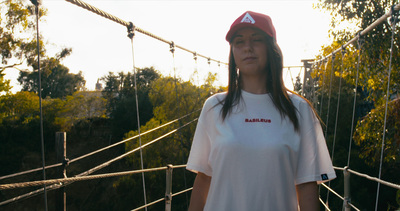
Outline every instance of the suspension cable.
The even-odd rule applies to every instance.
[[[132,55],[132,59],[134,75],[134,82],[136,107],[137,126],[138,128],[140,155],[141,169],[143,170],[144,169],[143,162],[143,157],[142,146],[141,135],[140,126],[141,128],[140,119],[139,104],[138,99],[137,80],[137,70],[135,66],[134,53],[134,46],[133,39],[135,34],[134,31],[135,26],[134,26],[132,22],[130,22],[128,28],[127,26],[128,33],[128,37],[129,37],[131,41]],[[146,191],[146,186],[145,181],[144,172],[142,172],[143,196],[144,194],[144,203],[147,204]],[[147,208],[144,209],[147,211]]]
[[[115,22],[122,25],[129,28],[130,22],[125,21],[117,17],[99,9],[91,5],[80,0],[66,0],[66,1],[76,5],[96,14]],[[172,42],[165,39],[161,37],[155,35],[145,30],[135,26],[134,30],[145,35],[170,45]],[[194,52],[184,47],[179,45],[175,45],[175,47],[187,52],[192,53],[193,55]],[[221,63],[220,61],[215,59],[211,59],[211,58],[201,54],[196,54],[200,57],[202,57],[206,59],[210,59],[210,61],[215,61],[213,62]],[[229,64],[225,63],[223,64],[227,65]]]
[[[389,66],[388,73],[387,86],[386,97],[385,108],[384,121],[383,134],[381,146],[381,150],[380,161],[378,178],[381,179],[381,175],[383,160],[384,148],[386,132],[387,114],[388,107],[388,103],[390,96],[390,81],[391,77],[392,61],[393,53],[394,37],[396,26],[396,24],[398,20],[397,13],[394,6],[392,6],[391,11],[392,16],[391,17],[391,25],[392,29],[391,44],[390,53]],[[376,200],[375,207],[375,211],[377,211],[378,207],[379,195],[380,187],[380,183],[378,183],[377,187]]]
[[[353,136],[354,125],[355,117],[356,102],[357,96],[357,92],[359,76],[359,71],[361,59],[361,53],[363,41],[364,41],[362,37],[361,38],[361,33],[358,33],[358,61],[356,67],[356,78],[354,94],[353,110],[352,117],[351,129],[350,136],[348,152],[348,157],[347,166],[349,167],[350,165],[351,151]]]

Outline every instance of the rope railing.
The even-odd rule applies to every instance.
[[[383,22],[392,15],[392,10],[390,10],[378,19],[371,24],[366,28],[358,33],[358,36],[353,37],[353,38],[346,43],[341,47],[335,50],[330,54],[316,61],[314,61],[314,63],[318,63],[325,60],[335,54],[341,51],[343,47],[344,48],[345,48],[359,39],[359,37],[366,34],[375,28],[375,27]],[[394,11],[396,11],[400,10],[400,3],[396,5],[393,8]]]
[[[133,153],[154,143],[172,134],[177,132],[179,130],[196,121],[197,121],[197,118],[185,124],[180,127],[169,132],[157,138],[142,145],[142,147],[139,147],[132,150],[119,156],[104,163],[87,171],[83,172],[77,176],[81,176],[88,175],[109,165],[114,162],[123,158]]]
[[[319,200],[320,202],[324,207],[326,211],[331,211],[328,205],[319,197]]]
[[[14,177],[22,175],[31,173],[43,170],[43,169],[44,168],[40,167],[38,168],[37,168],[25,171],[12,174],[3,176],[0,177],[0,180]],[[57,164],[48,165],[50,166],[45,166],[45,168],[46,170],[51,168],[58,167],[63,165],[63,163],[55,163]]]
[[[87,176],[83,176],[68,178],[57,179],[53,179],[37,181],[0,185],[0,190],[4,190],[11,189],[31,187],[45,185],[52,185],[47,187],[49,190],[53,190],[67,183],[73,182],[90,180],[106,178],[130,175],[147,172],[152,172],[164,170],[167,170],[169,167],[174,169],[177,168],[183,168],[187,166],[183,164],[184,165],[175,165],[177,166],[170,165],[163,167],[151,168],[147,169],[119,172],[102,174]],[[135,209],[133,210],[139,210],[155,204],[165,200],[165,198],[162,198]],[[0,206],[17,200],[23,198],[20,196],[6,201],[0,202]],[[173,197],[184,193],[192,190],[194,188],[190,188],[186,189],[171,195]],[[40,193],[43,189],[43,188],[33,192],[27,195],[32,196],[35,194]]]
[[[165,198],[161,198],[157,200],[146,204],[140,207],[134,209],[131,211],[137,211],[148,207],[155,204],[165,200]]]
[[[134,209],[131,211],[137,211],[145,208],[160,202],[165,200],[165,198],[161,198],[157,200],[149,203],[140,207]],[[179,195],[192,190],[193,188],[194,187],[190,188],[189,188],[176,193],[172,194],[172,197]]]
[[[80,0],[65,0],[67,1],[94,13],[110,20],[120,24],[126,27],[130,27],[130,22],[125,21],[117,17],[95,7],[91,5]],[[147,31],[136,26],[134,26],[134,30],[150,37],[170,45],[175,42],[167,40],[159,36],[157,36]],[[219,64],[223,64],[228,65],[228,64],[212,58],[206,56],[202,54],[200,54],[195,51],[190,50],[182,46],[174,44],[176,45],[174,46],[182,50],[190,53],[195,54],[208,60],[209,61],[213,61],[218,63]]]
[[[400,185],[385,181],[375,177],[372,177],[366,174],[360,173],[356,171],[349,169],[347,169],[347,171],[353,174],[358,176],[363,177],[369,180],[374,181],[387,186],[390,187],[400,190]]]
[[[331,192],[342,200],[345,201],[345,198],[343,197],[332,189],[325,184],[323,183],[321,183],[321,185]],[[347,203],[354,209],[358,211],[360,211],[359,209],[349,202]]]
[[[151,172],[156,171],[165,170],[168,168],[166,167],[159,167],[157,168],[153,168],[140,170],[124,171],[125,172],[108,173],[95,175],[85,176],[78,176],[66,178],[54,179],[43,180],[27,182],[16,183],[8,184],[4,184],[0,185],[0,190],[14,189],[18,188],[22,188],[38,186],[46,185],[61,184],[71,182],[83,181],[90,180],[106,178],[112,177],[123,176],[141,173],[146,172]]]
[[[70,160],[69,164],[77,161],[95,154],[111,148],[127,142],[131,140],[135,139],[139,137],[139,135],[137,135],[132,137],[125,139],[121,141],[105,147],[86,154]],[[198,110],[192,112],[176,119],[159,126],[141,133],[141,135],[145,135],[152,132],[169,125],[178,121],[192,114],[201,110],[202,109],[198,109]],[[39,167],[41,168],[37,168],[25,171],[12,174],[3,176],[0,177],[0,180],[22,175],[39,171],[43,169],[43,168]],[[63,163],[59,163],[51,165],[45,167],[46,170],[51,168],[58,167],[63,165]]]
[[[76,175],[76,177],[79,177],[88,175],[105,167],[116,161],[125,157],[141,149],[140,148],[140,147],[132,150],[122,155],[108,161],[104,163],[89,170]],[[39,189],[13,198],[2,202],[0,202],[0,206],[6,204],[22,199],[34,196],[43,192],[44,188]],[[142,144],[142,148],[146,147],[170,135],[174,133],[192,123],[198,120],[197,119],[197,118],[185,124],[180,127],[169,132],[149,142],[143,145]],[[66,183],[62,184],[56,184],[49,187],[48,186],[48,190],[52,190],[57,189],[63,186],[69,185],[69,183]],[[184,166],[179,166],[179,168],[183,167]]]

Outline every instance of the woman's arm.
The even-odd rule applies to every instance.
[[[305,183],[297,185],[296,187],[298,202],[300,207],[300,211],[319,211],[319,202],[318,197],[319,199],[318,192],[318,187],[316,182],[307,182],[309,183]]]
[[[211,180],[211,177],[204,174],[205,173],[198,172],[198,173],[194,182],[193,188],[190,201],[189,210],[190,211],[203,211],[204,205],[205,205],[209,189]]]

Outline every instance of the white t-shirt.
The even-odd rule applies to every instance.
[[[288,118],[282,118],[279,112],[275,107],[270,94],[253,94],[243,91],[239,105],[233,107],[232,111],[223,122],[220,113],[222,105],[218,103],[224,99],[227,93],[219,93],[207,99],[200,115],[186,169],[196,172],[201,172],[212,177],[209,192],[204,210],[221,211],[244,211],[248,210],[285,211],[297,210],[298,206],[295,185],[313,181],[327,181],[336,177],[326,145],[320,124],[308,103],[298,96],[288,93],[298,112],[300,131],[296,132],[292,123]]]

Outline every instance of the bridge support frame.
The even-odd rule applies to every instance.
[[[351,204],[350,189],[350,172],[348,171],[348,167],[347,165],[344,169],[343,173],[344,175],[344,197],[343,210],[348,211],[352,210],[351,209],[350,202]]]
[[[171,211],[172,197],[172,181],[173,165],[170,164],[166,166],[168,167],[166,171],[166,184],[165,201],[165,211]]]

